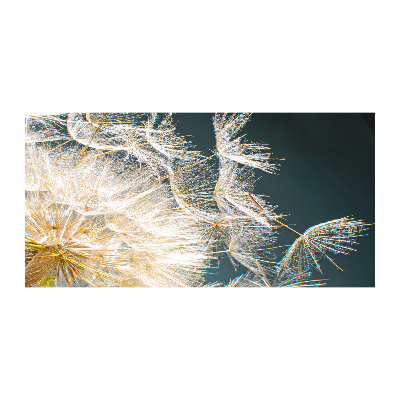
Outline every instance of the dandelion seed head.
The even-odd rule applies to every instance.
[[[223,257],[229,259],[234,268],[245,267],[249,271],[230,281],[228,287],[294,287],[323,285],[324,281],[311,278],[315,270],[322,271],[321,260],[325,259],[340,268],[328,254],[349,254],[367,228],[365,222],[346,217],[313,226],[301,234],[281,221],[282,215],[275,213],[276,207],[265,200],[265,196],[256,193],[255,169],[274,174],[278,166],[272,161],[269,147],[265,144],[249,143],[240,131],[250,119],[251,113],[215,114],[213,121],[217,149],[210,155],[204,155],[178,133],[171,113],[72,113],[60,115],[31,114],[26,116],[26,202],[25,206],[26,234],[25,250],[26,286],[119,286],[142,287],[196,287],[205,285],[205,277],[211,268],[219,268]],[[287,250],[280,261],[275,253],[278,228],[291,230],[299,236]],[[224,286],[221,282],[208,286]]]

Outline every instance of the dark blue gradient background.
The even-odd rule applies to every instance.
[[[242,131],[250,142],[262,142],[270,145],[273,156],[281,166],[279,174],[273,175],[261,172],[256,173],[263,178],[257,183],[257,193],[268,195],[271,204],[278,205],[277,212],[287,215],[286,221],[298,231],[302,232],[314,225],[334,219],[349,216],[374,224],[375,219],[375,151],[374,114],[337,113],[333,114],[315,114],[255,113]],[[367,236],[359,238],[356,250],[349,255],[335,255],[331,258],[344,270],[340,271],[328,261],[322,260],[323,275],[317,272],[313,275],[314,279],[328,279],[326,286],[341,287],[375,287],[375,254],[374,225],[367,232]],[[213,113],[175,113],[178,132],[184,135],[193,135],[192,140],[205,155],[210,155],[215,143],[212,121]],[[226,282],[246,270],[235,271],[227,259],[222,259],[218,274],[209,274],[209,281],[219,281]],[[296,234],[287,229],[281,228],[277,245],[291,245],[296,238]]]

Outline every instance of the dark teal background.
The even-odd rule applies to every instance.
[[[374,224],[375,219],[375,153],[374,114],[337,113],[333,114],[313,114],[255,113],[240,134],[247,134],[247,140],[253,142],[262,142],[270,145],[273,158],[281,165],[278,176],[260,172],[262,179],[258,182],[257,193],[268,195],[271,204],[278,205],[277,212],[288,215],[286,221],[298,231],[302,232],[314,225],[334,219],[349,216]],[[367,232],[367,236],[359,238],[356,250],[349,255],[336,255],[332,257],[343,270],[341,271],[327,261],[322,261],[323,275],[315,273],[313,278],[329,279],[326,286],[375,287],[375,254],[374,225]],[[192,142],[207,155],[210,155],[215,143],[212,121],[213,113],[181,113],[175,114],[178,132],[184,135],[193,135]],[[246,270],[235,271],[228,260],[221,260],[219,272],[209,276],[209,281],[219,281],[226,282]],[[296,238],[296,234],[282,227],[277,245],[291,245]]]

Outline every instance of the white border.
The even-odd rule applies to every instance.
[[[397,105],[399,63],[396,58],[398,27],[393,3],[384,1],[378,4],[353,1],[337,1],[333,3],[287,1],[272,5],[255,2],[203,2],[101,3],[71,1],[61,5],[44,1],[7,6],[3,37],[7,37],[4,54],[2,193],[3,223],[2,302],[4,324],[2,329],[4,398],[60,398],[217,399],[300,398],[313,399],[392,398],[397,391],[391,361],[398,357],[396,319],[398,302],[396,256],[397,180]],[[256,290],[66,290],[48,291],[24,289],[21,268],[23,149],[23,114],[30,112],[71,112],[89,109],[93,111],[150,111],[357,112],[376,112],[377,122],[377,210],[376,289]]]

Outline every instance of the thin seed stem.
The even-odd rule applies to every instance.
[[[75,139],[71,139],[58,145],[54,148],[49,151],[51,152],[64,145],[74,140]]]
[[[289,226],[270,216],[269,218],[280,224],[285,227],[291,230],[297,234],[302,237],[303,235],[295,230]],[[265,212],[264,208],[256,201],[250,193],[248,193],[248,195],[252,201],[261,211]],[[266,216],[265,218],[267,218]]]
[[[168,178],[172,177],[182,171],[192,167],[196,165],[204,162],[218,154],[218,152],[215,152],[214,154],[206,158],[188,166],[184,167],[181,169],[177,171],[172,174],[168,175],[158,179],[151,182],[149,183],[152,184],[161,181]]]
[[[265,283],[268,287],[271,287],[271,285],[264,272],[261,267],[261,266],[257,260],[255,260],[256,263],[259,270],[262,275],[262,277]]]
[[[90,145],[94,138],[97,133],[100,129],[104,123],[109,114],[110,113],[106,113],[106,114],[102,120],[100,124],[97,128],[95,132],[93,134],[90,140],[86,146],[82,150],[79,155],[82,155],[86,150],[89,145]]]

